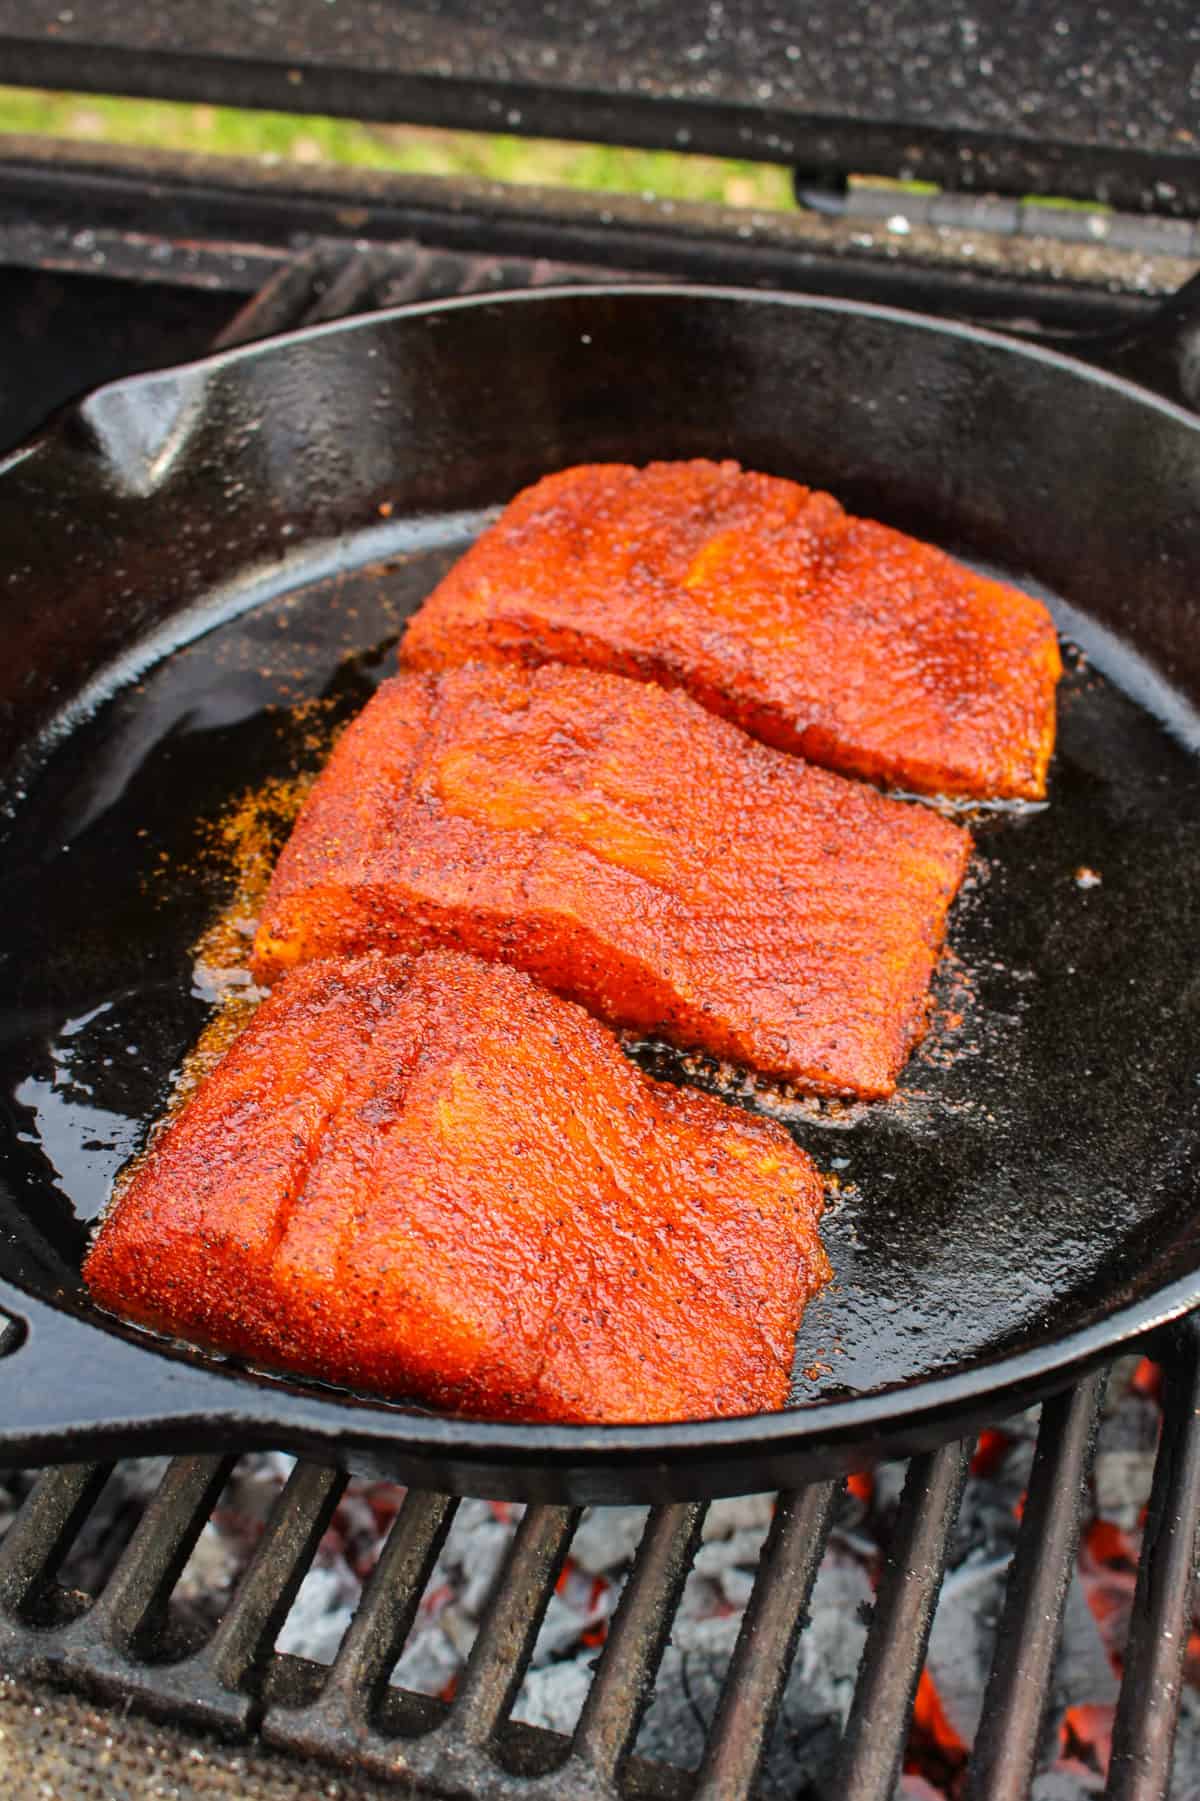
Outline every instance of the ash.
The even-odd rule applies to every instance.
[[[1062,1642],[1045,1721],[1032,1801],[1084,1801],[1102,1792],[1159,1427],[1158,1371],[1143,1360],[1127,1359],[1112,1371],[1091,1480],[1091,1502],[1067,1599]],[[1031,1411],[981,1435],[973,1460],[932,1631],[898,1797],[904,1801],[959,1800],[977,1726],[1034,1450],[1038,1415]],[[850,1479],[820,1571],[759,1790],[769,1801],[826,1796],[904,1480],[904,1465],[888,1464]],[[773,1496],[755,1495],[712,1504],[636,1748],[643,1757],[685,1768],[699,1761],[750,1594],[773,1509]],[[611,1507],[586,1512],[545,1617],[531,1666],[513,1710],[516,1718],[566,1734],[575,1725],[646,1519],[645,1508]],[[522,1508],[469,1499],[461,1504],[391,1681],[401,1687],[446,1699],[452,1697]],[[278,1637],[276,1649],[325,1663],[335,1656],[404,1494],[392,1483],[351,1481]],[[217,1623],[293,1463],[280,1453],[243,1457],[177,1583],[171,1605],[194,1635]],[[162,1459],[118,1465],[59,1574],[63,1585],[94,1593],[102,1587],[163,1473]],[[1176,1751],[1171,1801],[1200,1801],[1200,1636],[1193,1635]],[[0,1532],[33,1478],[19,1474],[0,1479]]]

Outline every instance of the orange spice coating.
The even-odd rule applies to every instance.
[[[929,812],[757,744],[677,691],[572,668],[472,665],[437,676],[411,673],[391,679],[348,728],[310,796],[275,870],[255,942],[254,976],[261,982],[313,957],[449,945],[516,964],[613,1023],[726,1057],[822,1093],[884,1097],[924,1027],[928,982],[971,845],[967,832]]]
[[[283,1370],[490,1418],[562,1421],[649,1421],[746,1413],[786,1403],[797,1323],[806,1302],[830,1274],[817,1232],[824,1190],[814,1165],[781,1128],[698,1093],[652,1082],[626,1060],[605,1028],[518,972],[451,952],[312,964],[282,982],[183,1112],[162,1131],[104,1222],[83,1274],[100,1304],[132,1320]]]
[[[830,495],[725,462],[579,466],[548,477],[521,493],[448,574],[408,626],[401,657],[410,668],[441,669],[469,660],[559,661],[611,670],[680,687],[760,740],[826,766],[917,792],[989,798],[1042,798],[1054,736],[1054,698],[1061,667],[1054,625],[1044,605],[1011,585],[979,576],[939,550],[874,521],[850,517]]]

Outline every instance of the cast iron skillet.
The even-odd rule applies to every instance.
[[[39,1461],[207,1444],[289,1446],[426,1483],[512,1497],[660,1499],[773,1486],[931,1444],[1060,1386],[1078,1367],[1200,1301],[1196,1166],[1200,1137],[1200,982],[1193,969],[1200,873],[1200,631],[1200,427],[1186,410],[1107,372],[984,332],[846,302],[639,286],[413,308],[320,328],[94,393],[0,469],[0,568],[5,582],[0,751],[13,767],[6,793],[0,1066],[8,1129],[0,1153],[0,1300],[14,1318],[0,1372],[0,1459]],[[211,825],[245,791],[320,758],[326,726],[357,708],[386,670],[403,620],[492,509],[540,473],[575,461],[721,455],[832,489],[844,500],[1051,593],[1069,649],[1049,807],[982,818],[974,882],[956,911],[933,1032],[887,1107],[782,1107],[798,1137],[843,1184],[827,1233],[838,1277],[803,1322],[793,1408],[744,1420],[627,1429],[485,1424],[265,1376],[158,1341],[97,1315],[77,1280],[87,1227],[206,1015],[192,988],[192,943],[226,892]],[[1174,338],[1150,339],[1141,354],[1167,369],[1189,315],[1177,306]],[[642,1046],[646,1066],[678,1077],[672,1053]]]

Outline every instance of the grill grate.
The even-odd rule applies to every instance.
[[[170,1607],[171,1592],[234,1467],[226,1456],[176,1457],[113,1571],[92,1596],[63,1588],[57,1575],[111,1472],[106,1464],[71,1465],[42,1474],[0,1545],[0,1669],[136,1705],[153,1716],[244,1741],[255,1734],[279,1749],[440,1797],[590,1801],[683,1796],[729,1801],[754,1794],[843,1485],[831,1481],[779,1496],[698,1770],[641,1760],[633,1750],[705,1524],[706,1506],[682,1504],[651,1510],[572,1736],[512,1720],[511,1710],[580,1517],[561,1506],[530,1506],[515,1534],[455,1695],[448,1703],[389,1684],[455,1515],[451,1496],[409,1490],[331,1667],[275,1651],[275,1641],[347,1483],[339,1472],[299,1462],[277,1500],[245,1573],[214,1630],[200,1637]],[[1028,1496],[1007,1585],[980,1730],[965,1779],[970,1801],[1004,1801],[1026,1795],[1035,1770],[1094,1449],[1105,1376],[1099,1373],[1043,1407]],[[1107,1792],[1116,1801],[1166,1796],[1187,1649],[1200,1496],[1200,1326],[1185,1321],[1154,1347],[1165,1368],[1163,1422],[1137,1584]],[[846,1801],[889,1801],[895,1791],[973,1445],[964,1440],[911,1460],[842,1743],[825,1776],[826,1792]],[[221,334],[222,347],[369,307],[490,289],[572,283],[599,273],[567,264],[478,256],[407,243],[365,252],[321,242],[283,269]]]
[[[297,1463],[222,1619],[202,1644],[181,1647],[169,1595],[233,1465],[217,1455],[175,1458],[111,1576],[92,1599],[61,1589],[54,1577],[109,1472],[105,1465],[69,1466],[42,1474],[0,1546],[0,1665],[10,1674],[54,1681],[238,1740],[258,1732],[273,1747],[443,1797],[586,1799],[685,1796],[724,1801],[753,1794],[842,1485],[828,1482],[779,1496],[700,1768],[691,1772],[638,1759],[632,1752],[708,1509],[683,1503],[651,1511],[572,1737],[509,1718],[580,1515],[561,1506],[530,1506],[514,1538],[452,1702],[388,1686],[456,1509],[452,1497],[410,1489],[331,1667],[273,1651],[274,1641],[346,1482],[337,1472]],[[1036,1456],[966,1792],[976,1801],[1025,1796],[1033,1776],[1105,1380],[1101,1373],[1043,1407]],[[1165,1796],[1188,1636],[1200,1487],[1200,1328],[1188,1321],[1160,1349],[1166,1372],[1164,1416],[1107,1794],[1115,1801]],[[972,1446],[967,1440],[912,1460],[842,1743],[827,1791],[849,1801],[891,1801]]]
[[[235,315],[215,341],[214,349],[227,349],[291,329],[330,321],[353,313],[410,303],[517,289],[571,286],[594,281],[655,279],[617,270],[538,258],[507,257],[426,246],[415,239],[362,249],[334,240],[319,240],[286,264]]]

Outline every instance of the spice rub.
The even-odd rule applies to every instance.
[[[523,491],[447,575],[408,626],[401,655],[409,667],[437,670],[470,660],[573,663],[679,686],[762,741],[824,765],[904,790],[979,798],[1042,798],[1054,736],[1054,699],[1061,666],[1053,622],[1043,604],[1007,583],[980,576],[938,549],[874,521],[852,517],[828,494],[726,462],[696,460],[648,465],[604,464],[568,468]]]
[[[100,1304],[136,1322],[282,1370],[491,1418],[561,1421],[648,1421],[741,1414],[786,1403],[796,1327],[806,1302],[829,1276],[817,1231],[824,1190],[814,1165],[781,1128],[695,1092],[654,1083],[626,1060],[605,1028],[516,971],[449,951],[310,964],[281,982],[188,1105],[157,1137],[105,1220],[83,1273]]]
[[[823,1094],[885,1097],[924,1027],[929,979],[972,844],[966,832],[920,806],[901,802],[756,743],[679,692],[577,668],[475,665],[438,675],[406,673],[389,681],[345,732],[301,813],[272,879],[255,943],[254,977],[267,984],[291,967],[317,957],[453,946],[520,966],[612,1023],[725,1057]]]

